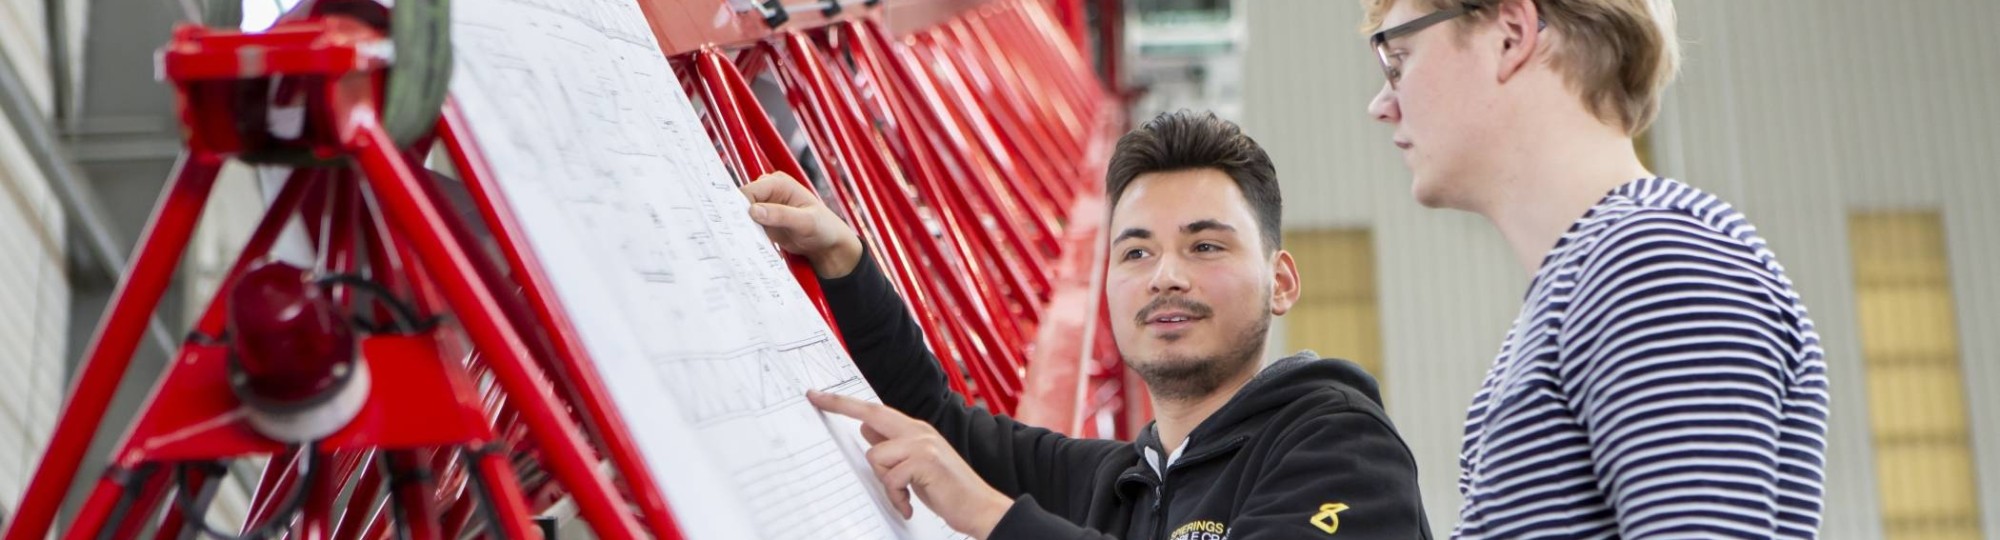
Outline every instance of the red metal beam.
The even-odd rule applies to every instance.
[[[49,527],[77,471],[114,392],[129,367],[132,356],[168,284],[198,220],[222,163],[219,157],[203,154],[185,154],[177,165],[177,172],[166,186],[144,232],[143,241],[113,294],[70,392],[20,506],[6,532],[5,540],[39,540]]]
[[[553,337],[556,362],[572,387],[571,404],[582,408],[622,479],[630,487],[649,528],[659,534],[677,534],[678,528],[668,504],[654,480],[619,410],[609,399],[609,391],[588,356],[578,333],[569,320],[548,276],[527,241],[504,195],[499,191],[480,148],[465,136],[466,121],[454,105],[447,103],[438,131],[480,214],[487,223],[531,306],[537,323]]]

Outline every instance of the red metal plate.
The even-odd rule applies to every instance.
[[[372,376],[368,401],[353,422],[320,443],[322,450],[450,446],[490,440],[492,435],[480,418],[476,389],[456,359],[441,358],[434,340],[427,337],[377,336],[364,339],[361,352]],[[156,388],[142,417],[121,446],[119,463],[128,465],[149,461],[178,461],[277,453],[286,445],[257,434],[243,418],[244,410],[228,385],[226,371],[227,349],[219,345],[185,345]]]

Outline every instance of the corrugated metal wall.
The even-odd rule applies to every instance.
[[[66,382],[64,359],[71,294],[64,267],[64,219],[61,208],[19,138],[5,122],[0,122],[0,512],[14,509],[52,425]],[[8,62],[23,78],[45,115],[49,109],[51,92],[41,0],[0,0],[0,62]]]
[[[1882,530],[1857,329],[1847,222],[1851,211],[1891,208],[1937,208],[1944,219],[1986,536],[2000,539],[2000,397],[1990,392],[2000,381],[2000,285],[1992,278],[2000,269],[2000,102],[2000,38],[1990,32],[1990,21],[2000,20],[2000,2],[1963,0],[1886,4],[1856,0],[1810,2],[1679,2],[1686,63],[1653,136],[1656,170],[1728,197],[1756,222],[1781,256],[1826,338],[1836,385],[1825,532],[1828,538],[1877,538]],[[1503,251],[1497,234],[1473,215],[1420,209],[1407,195],[1408,176],[1388,142],[1389,131],[1366,117],[1364,106],[1381,85],[1378,67],[1355,28],[1361,13],[1354,1],[1258,0],[1250,4],[1244,124],[1274,155],[1286,188],[1288,227],[1366,226],[1375,230],[1386,374],[1393,415],[1419,457],[1434,528],[1447,532],[1457,511],[1456,455],[1464,409],[1518,304],[1526,277]]]
[[[2000,324],[2000,301],[1989,279],[2000,260],[2000,217],[1992,212],[2000,197],[1994,181],[2000,129],[2000,42],[1980,22],[2000,15],[2000,4],[1983,1],[1932,1],[1889,6],[1857,0],[1837,0],[1806,9],[1778,3],[1684,3],[1681,10],[1688,65],[1667,104],[1667,120],[1658,131],[1664,170],[1729,194],[1761,228],[1788,265],[1826,339],[1837,397],[1831,444],[1827,532],[1833,538],[1877,537],[1881,522],[1861,355],[1847,223],[1852,212],[1887,209],[1935,209],[1944,216],[1974,447],[1977,451],[1986,537],[2000,539],[2000,400],[1983,390],[2000,383],[2000,341],[1991,330]]]

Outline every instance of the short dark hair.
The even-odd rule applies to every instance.
[[[1110,159],[1106,175],[1108,204],[1114,207],[1132,181],[1143,174],[1198,169],[1213,169],[1223,172],[1233,179],[1255,214],[1266,252],[1274,252],[1282,246],[1282,199],[1273,163],[1264,149],[1232,122],[1220,118],[1211,112],[1196,113],[1187,109],[1161,114],[1120,138]]]

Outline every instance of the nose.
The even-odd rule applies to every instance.
[[[1189,285],[1181,269],[1176,257],[1170,255],[1161,257],[1155,267],[1155,272],[1149,282],[1149,291],[1156,295],[1170,292],[1179,293],[1187,292]]]
[[[1394,89],[1385,81],[1381,89],[1369,103],[1367,111],[1376,121],[1393,124],[1400,121],[1400,105]]]

